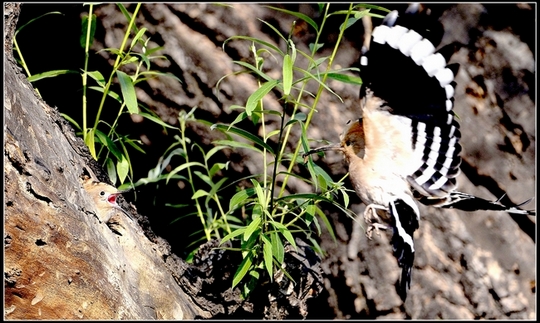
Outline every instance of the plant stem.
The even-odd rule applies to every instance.
[[[85,45],[85,54],[84,67],[82,77],[83,93],[82,97],[83,119],[83,139],[86,143],[87,129],[87,98],[86,94],[87,90],[87,85],[89,53],[90,40],[92,21],[93,4],[90,4],[89,7],[87,26],[86,38]]]

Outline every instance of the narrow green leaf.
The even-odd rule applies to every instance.
[[[66,114],[62,113],[61,114],[62,116],[71,123],[78,129],[76,130],[82,131],[82,129],[76,121]]]
[[[251,181],[254,186],[255,191],[257,195],[258,203],[259,205],[264,206],[266,205],[266,195],[265,195],[259,182],[253,179],[251,179]]]
[[[272,251],[274,256],[279,264],[282,264],[284,260],[284,246],[282,241],[279,237],[278,233],[276,232],[272,232],[270,236],[272,244]]]
[[[293,62],[290,55],[288,54],[284,56],[283,69],[283,87],[284,95],[289,96],[292,85],[293,73]]]
[[[229,212],[233,210],[237,207],[241,205],[244,205],[246,203],[241,203],[245,201],[255,193],[255,190],[252,188],[247,188],[236,193],[231,199],[229,203]]]
[[[165,122],[160,118],[152,115],[148,113],[140,111],[140,112],[136,113],[151,121],[164,127],[172,129],[178,129],[178,127],[171,126],[171,125]]]
[[[117,180],[116,172],[116,168],[112,159],[111,158],[107,158],[106,163],[107,173],[112,183],[115,184]]]
[[[264,80],[265,80],[268,82],[272,81],[273,80],[271,77],[259,70],[254,66],[248,63],[240,61],[234,61],[233,63],[244,67],[251,71]]]
[[[54,77],[61,75],[68,74],[79,74],[79,72],[74,70],[50,70],[52,71],[48,71],[41,73],[35,74],[29,77],[28,80],[30,82],[34,82],[42,79]]]
[[[194,200],[198,198],[203,196],[207,196],[208,194],[209,193],[203,190],[200,189],[196,191],[193,195],[191,199]]]
[[[242,129],[234,127],[221,124],[216,124],[212,125],[211,129],[217,129],[226,133],[228,132],[233,133],[251,141],[261,146],[267,150],[271,153],[274,154],[274,152],[272,148],[258,137]]]
[[[242,234],[246,231],[246,227],[242,227],[238,229],[225,236],[221,241],[220,244],[221,245],[227,241]]]
[[[246,113],[250,116],[257,106],[257,105],[261,99],[262,100],[264,96],[270,92],[279,82],[279,80],[274,80],[268,82],[264,84],[258,89],[253,93],[250,96],[247,101],[246,106]]]
[[[280,232],[294,248],[296,248],[296,244],[294,239],[289,229],[282,224],[278,222],[271,220],[270,222],[276,229],[280,231]]]
[[[125,179],[126,178],[129,171],[129,165],[130,167],[128,160],[124,157],[126,156],[122,156],[122,160],[121,158],[117,163],[117,170],[118,178],[121,184],[123,184]]]
[[[214,198],[217,202],[218,198],[217,193],[221,187],[228,179],[229,178],[225,177],[223,178],[215,184],[213,184],[211,189],[210,192],[209,192],[206,200],[205,203],[208,203],[211,198]]]
[[[280,8],[269,6],[267,6],[267,7],[277,11],[279,11],[292,15],[305,21],[306,22],[315,29],[316,33],[320,32],[319,31],[319,28],[316,22],[308,16],[299,12],[292,11]]]
[[[115,92],[110,90],[106,94],[120,103],[122,103],[121,97]],[[96,86],[89,86],[88,88],[99,92],[104,93],[104,88]]]
[[[122,152],[120,151],[116,145],[106,134],[102,132],[98,129],[95,129],[95,134],[98,139],[103,145],[107,147],[107,148],[117,159],[118,160],[122,159]]]
[[[362,79],[359,77],[338,73],[327,73],[327,76],[335,80],[342,81],[340,82],[356,85],[362,85],[363,83]]]
[[[261,218],[262,217],[258,216],[249,224],[245,231],[243,236],[243,240],[247,241],[255,231],[256,230],[258,229],[261,222]]]
[[[97,82],[100,87],[104,88],[106,84],[104,76],[98,71],[90,71],[85,73]]]
[[[95,147],[94,128],[89,128],[88,131],[85,141],[85,143],[89,149],[92,157],[96,160],[97,160],[96,150]]]
[[[215,163],[211,168],[209,171],[209,176],[213,178],[216,173],[221,170],[225,168],[226,169],[230,161],[227,161],[227,163]]]
[[[309,204],[308,204],[305,210],[305,215],[304,217],[307,225],[311,224],[316,213],[316,209],[317,207],[315,204],[311,203]]]
[[[137,103],[137,98],[135,93],[135,89],[131,77],[125,73],[121,71],[117,70],[116,72],[120,85],[123,98],[126,105],[130,113],[138,113],[139,111]]]
[[[228,146],[234,148],[243,148],[253,150],[259,153],[262,153],[262,150],[255,146],[246,143],[230,140],[215,140],[214,143],[216,144]]]
[[[331,224],[326,215],[321,209],[317,208],[317,213],[319,216],[323,221],[326,227],[334,241],[336,241],[336,237],[333,229]]]
[[[193,167],[196,166],[205,168],[205,166],[199,162],[188,162],[190,163],[185,163],[177,167],[167,175],[167,178],[166,183],[168,183],[168,182],[173,175],[189,167]]]
[[[232,284],[232,288],[233,288],[241,281],[252,266],[252,262],[254,256],[252,252],[249,252],[243,260],[234,275]]]
[[[236,40],[247,40],[267,47],[278,53],[280,56],[284,56],[285,53],[282,52],[280,48],[271,43],[264,41],[254,37],[246,36],[233,36],[231,37],[230,37],[226,40],[225,41],[222,46],[225,48],[225,46],[229,41]]]
[[[271,281],[273,281],[273,263],[272,244],[270,240],[264,235],[262,235],[263,243],[263,256],[265,267],[269,275]]]
[[[147,29],[143,27],[138,31],[136,35],[133,39],[131,43],[130,48],[131,49],[135,46],[138,40],[143,36]]]
[[[81,26],[80,45],[82,49],[86,48],[86,41],[88,33],[88,18],[90,18],[86,15],[82,17]],[[95,14],[92,14],[90,29],[89,42],[89,46],[91,46],[93,42],[96,28],[96,22],[97,18]]]

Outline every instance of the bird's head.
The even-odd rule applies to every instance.
[[[334,144],[323,146],[315,148],[303,154],[304,158],[306,158],[310,155],[314,153],[323,152],[321,151],[337,150],[342,152],[349,163],[350,163],[353,158],[363,158],[365,149],[364,133],[362,123],[362,119],[359,119],[353,122],[351,119],[347,124],[347,127],[344,132],[340,135],[340,142]]]
[[[108,208],[106,207],[115,208],[119,208],[119,205],[117,203],[117,199],[118,195],[122,193],[112,186],[111,185],[93,180],[90,178],[84,179],[83,185],[84,189],[91,195],[93,199],[95,204],[100,208]]]

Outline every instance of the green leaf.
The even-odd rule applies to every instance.
[[[246,68],[253,72],[258,76],[263,79],[269,82],[273,80],[271,77],[259,70],[254,66],[248,63],[240,61],[234,61],[233,63],[237,64]]]
[[[273,257],[272,252],[273,250],[271,241],[264,235],[262,235],[263,245],[263,256],[265,267],[269,275],[271,282],[273,279]]]
[[[261,222],[261,218],[262,217],[258,216],[254,218],[254,219],[248,226],[245,231],[243,236],[243,240],[247,241],[255,231],[256,230],[258,229]]]
[[[221,124],[215,124],[211,126],[212,131],[213,129],[217,129],[226,133],[228,132],[233,133],[251,141],[261,146],[267,150],[271,153],[274,154],[274,152],[272,148],[258,137],[242,129],[234,127]]]
[[[323,44],[325,43],[320,43],[316,44],[310,43],[309,46],[310,51],[315,53],[316,52],[325,45]]]
[[[61,114],[62,116],[71,123],[80,131],[82,131],[82,129],[76,121],[66,114],[62,113]]]
[[[232,284],[232,288],[233,288],[243,279],[247,272],[251,269],[254,256],[253,252],[249,252],[243,260],[234,275]]]
[[[242,227],[238,229],[225,236],[221,241],[220,244],[221,245],[227,241],[242,234],[246,231],[246,227]]]
[[[126,105],[130,113],[138,113],[139,111],[137,103],[137,98],[135,93],[135,89],[131,77],[125,73],[121,71],[117,70],[116,72],[120,85],[123,98]]]
[[[319,216],[323,221],[330,234],[334,241],[336,241],[336,237],[331,224],[330,223],[330,222],[326,216],[326,214],[319,208],[317,208],[316,211]]]
[[[105,79],[102,74],[98,71],[86,71],[87,75],[89,76],[97,82],[100,87],[105,88],[105,84],[106,85]]]
[[[164,127],[172,129],[179,129],[176,127],[172,126],[169,124],[165,122],[160,118],[152,115],[148,113],[141,111],[137,113],[147,119]]]
[[[289,95],[292,86],[293,72],[293,62],[290,55],[288,54],[284,56],[283,69],[283,87],[284,95]]]
[[[90,33],[88,36],[88,19],[89,17],[87,15],[83,16],[81,23],[81,28],[80,45],[82,49],[86,48],[86,44],[87,36],[89,37],[88,41],[89,47],[92,45],[94,38],[96,27],[96,22],[97,18],[95,14],[92,14],[90,29]]]
[[[215,140],[214,143],[216,144],[228,146],[234,148],[243,148],[253,150],[259,153],[262,153],[262,150],[257,147],[254,146],[246,143],[230,140]]]
[[[96,160],[97,160],[96,150],[95,147],[94,128],[90,128],[87,130],[89,130],[86,136],[85,143],[89,149],[92,157]]]
[[[315,29],[316,33],[320,32],[319,31],[319,28],[316,22],[308,16],[304,14],[280,8],[269,6],[267,6],[267,7],[277,11],[279,11],[292,15],[305,21],[306,22]]]
[[[126,156],[122,156],[122,157],[117,163],[117,173],[121,184],[123,184],[125,179],[126,178],[129,171],[129,165],[130,167],[128,160],[124,157]]]
[[[166,183],[168,183],[168,182],[173,175],[189,167],[192,167],[197,166],[205,168],[205,167],[202,163],[198,162],[188,162],[190,163],[185,163],[177,167],[167,175],[167,178]]]
[[[286,55],[280,49],[280,48],[271,43],[264,41],[254,37],[246,36],[233,36],[224,41],[223,45],[223,49],[229,41],[236,40],[246,40],[251,41],[251,42],[260,44],[269,48],[276,52],[281,56],[282,56]]]
[[[255,189],[253,188],[247,188],[236,193],[231,199],[229,203],[229,212],[233,210],[237,207],[241,205],[244,205],[246,203],[241,203],[245,201],[255,193]]]
[[[250,96],[247,101],[246,106],[246,113],[250,116],[264,96],[270,92],[279,82],[278,80],[274,80],[268,82],[264,84],[258,89],[253,93]]]
[[[328,77],[342,82],[345,83],[357,85],[362,85],[363,83],[362,79],[359,77],[352,76],[344,74],[338,73],[327,73]]]
[[[115,92],[110,90],[106,94],[120,103],[122,103],[121,97]],[[95,86],[89,86],[88,88],[99,92],[104,93],[104,88]]]
[[[311,224],[316,213],[317,206],[315,204],[311,203],[307,205],[307,206],[305,209],[305,221],[307,225]]]
[[[57,14],[64,15],[60,12],[56,11],[54,12],[49,12],[42,15],[36,18],[32,19],[25,24],[19,27],[16,32],[15,31],[14,37],[27,26],[31,24],[37,20],[44,17],[45,16],[52,14]]]
[[[95,132],[96,136],[101,143],[105,146],[106,146],[109,151],[118,159],[116,160],[121,160],[123,156],[122,157],[122,152],[121,152],[113,141],[105,134],[98,129],[96,129]]]
[[[131,43],[130,48],[131,49],[135,46],[138,40],[143,36],[147,29],[143,27],[138,31],[136,35],[133,39]]]
[[[49,71],[32,75],[28,79],[29,82],[34,82],[42,79],[54,77],[61,75],[68,74],[79,74],[79,72],[74,70],[51,70],[53,71]]]
[[[294,248],[297,248],[295,241],[289,229],[282,224],[278,222],[271,220],[270,221],[270,222],[276,229],[280,231],[280,232]]]
[[[254,186],[255,191],[257,195],[258,203],[259,205],[264,206],[266,205],[266,195],[265,195],[259,182],[253,179],[251,179],[251,181]]]
[[[111,158],[107,158],[106,161],[107,175],[108,173],[109,178],[113,184],[115,184],[117,180],[116,172],[116,168],[112,159]]]
[[[345,30],[351,26],[359,20],[360,19],[358,19],[354,17],[349,17],[348,20],[340,25],[340,30]]]
[[[284,250],[284,246],[277,232],[272,232],[270,235],[271,240],[272,244],[272,252],[274,256],[279,264],[282,264],[284,260],[284,254],[285,254]]]
[[[217,195],[216,197],[217,192],[221,187],[228,179],[229,178],[224,177],[217,183],[212,185],[212,187],[209,193],[205,202],[206,203],[208,203],[211,198],[215,198],[216,202],[218,199]]]
[[[194,200],[198,198],[203,196],[207,196],[208,194],[209,193],[203,190],[200,189],[196,191],[193,195],[191,199]]]

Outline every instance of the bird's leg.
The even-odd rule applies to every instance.
[[[387,210],[387,208],[383,206],[375,204],[368,204],[364,212],[364,217],[365,221],[368,225],[366,232],[366,236],[371,240],[372,238],[373,230],[375,230],[377,235],[381,235],[379,229],[385,230],[388,228],[385,224],[378,223],[379,219],[380,219],[377,213],[377,210]],[[374,219],[378,222],[373,222]]]

